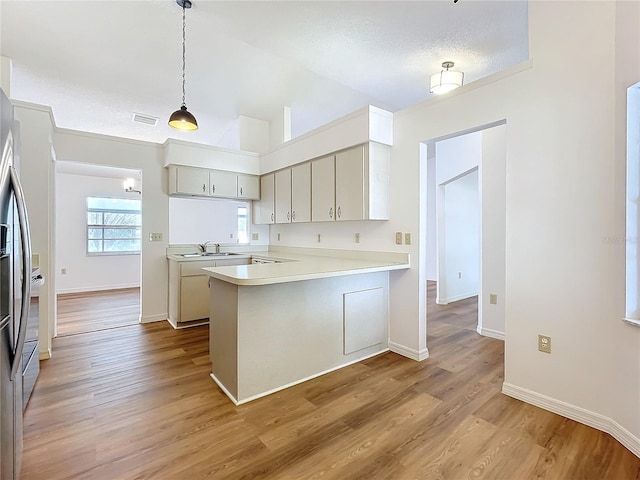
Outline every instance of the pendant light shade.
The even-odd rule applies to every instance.
[[[177,4],[182,8],[183,13],[182,58],[182,104],[179,110],[177,110],[171,114],[168,124],[174,128],[182,130],[194,130],[198,129],[198,125],[195,116],[188,111],[185,102],[186,91],[185,86],[186,80],[186,76],[185,72],[186,68],[186,9],[190,9],[192,5],[191,0],[177,0]]]
[[[454,62],[447,61],[442,63],[443,70],[439,73],[432,75],[430,81],[430,93],[441,94],[451,91],[463,85],[464,73],[456,71],[448,70],[454,66]]]
[[[195,117],[188,111],[186,106],[182,105],[179,110],[176,111],[171,114],[168,124],[172,127],[183,130],[194,130],[198,129],[198,125]]]

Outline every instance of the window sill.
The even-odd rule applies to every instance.
[[[636,319],[634,319],[622,318],[623,322],[636,327],[640,327],[640,320]]]
[[[88,257],[92,257],[111,256],[119,256],[136,255],[140,255],[140,252],[92,252],[90,253],[86,253],[87,258]]]

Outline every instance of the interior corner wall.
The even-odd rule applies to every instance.
[[[67,130],[58,130],[53,137],[58,160],[103,165],[141,170],[143,182],[142,208],[141,297],[141,321],[147,322],[167,319],[168,268],[165,249],[168,245],[168,180],[167,169],[163,167],[164,158],[162,146],[151,143],[134,141]],[[163,241],[148,242],[150,232],[163,233]]]
[[[55,217],[56,247],[56,293],[70,293],[136,287],[140,286],[140,254],[88,256],[86,252],[86,198],[91,196],[132,199],[131,194],[124,194],[122,186],[122,179],[56,173],[56,213]],[[61,274],[61,269],[65,269],[66,274]]]
[[[471,83],[445,97],[425,102],[394,113],[394,146],[392,150],[392,228],[425,222],[417,210],[420,172],[420,143],[507,120],[506,189],[505,392],[612,432],[623,442],[640,453],[640,329],[621,322],[624,311],[624,246],[603,242],[603,238],[624,237],[624,183],[626,121],[624,104],[627,87],[637,81],[640,50],[637,2],[583,2],[529,2],[530,63],[475,84]],[[421,258],[400,277],[392,276],[390,341],[405,345],[416,341],[422,318],[418,307],[426,294],[417,269],[425,269]],[[537,334],[551,335],[554,349],[551,355],[537,351]],[[409,253],[416,256],[420,239],[415,239]],[[601,69],[615,58],[615,68]],[[617,422],[619,435],[607,419]]]

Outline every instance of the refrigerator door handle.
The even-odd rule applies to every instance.
[[[22,248],[22,263],[23,271],[22,294],[22,304],[16,349],[11,370],[11,380],[15,380],[19,367],[23,352],[30,304],[31,284],[31,247],[29,227],[27,214],[23,191],[15,168],[11,165],[10,170],[10,184],[15,196],[20,228]]]

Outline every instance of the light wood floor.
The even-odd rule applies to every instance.
[[[140,288],[135,288],[122,289],[57,295],[57,329],[58,336],[64,336],[85,333],[138,324],[140,312]]]
[[[608,435],[500,394],[503,375],[503,343],[476,335],[474,299],[443,307],[429,306],[429,360],[419,363],[392,353],[386,353],[237,408],[217,388],[209,376],[207,326],[175,331],[166,322],[133,326],[59,338],[54,340],[54,356],[42,364],[42,372],[25,415],[23,480],[85,479],[89,480],[306,479],[492,479],[625,480],[640,479],[640,460]]]

